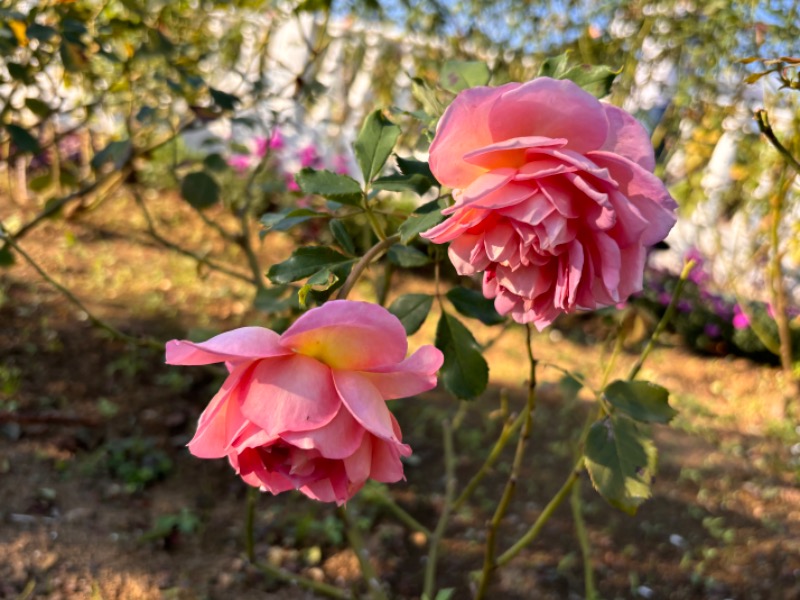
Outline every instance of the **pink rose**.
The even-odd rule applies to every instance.
[[[445,111],[430,150],[430,168],[441,183],[454,189],[455,204],[443,212],[451,217],[422,235],[437,243],[451,242],[448,256],[462,276],[484,271],[483,294],[495,300],[495,309],[521,323],[533,322],[540,331],[561,313],[615,305],[641,289],[647,248],[664,238],[675,223],[675,203],[660,180],[653,175],[654,155],[647,132],[633,117],[617,107],[602,103],[571,81],[542,78],[526,83],[510,83],[496,88],[480,87],[462,91]]]
[[[342,300],[332,301],[305,313],[282,335],[261,327],[247,327],[227,332],[202,343],[172,340],[166,345],[167,364],[196,365],[224,362],[230,374],[199,419],[198,430],[189,444],[190,452],[200,458],[227,457],[238,475],[247,483],[275,494],[295,488],[317,500],[342,504],[362,487],[368,478],[389,483],[403,479],[402,457],[412,452],[402,441],[399,425],[387,407],[386,401],[415,395],[436,387],[436,373],[443,361],[441,351],[426,345],[406,359],[407,337],[399,320],[377,304]]]

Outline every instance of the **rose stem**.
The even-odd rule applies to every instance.
[[[422,598],[426,600],[434,600],[435,579],[439,545],[445,532],[450,515],[452,513],[456,482],[455,473],[455,457],[453,447],[453,430],[449,421],[445,419],[442,423],[444,454],[446,476],[444,506],[436,527],[431,537],[425,572]]]
[[[527,402],[523,412],[523,428],[518,440],[515,456],[512,464],[512,468],[501,499],[489,524],[488,529],[483,569],[480,579],[476,600],[480,600],[485,597],[493,573],[497,566],[495,557],[497,533],[502,520],[508,509],[516,487],[517,480],[521,467],[527,440],[530,435],[532,427],[532,417],[536,404],[536,367],[537,363],[533,355],[532,346],[532,331],[529,323],[526,327],[526,342],[527,354],[530,367]]]

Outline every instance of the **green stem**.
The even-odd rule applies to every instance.
[[[632,368],[627,379],[633,381],[638,374],[647,358],[652,351],[658,339],[672,318],[675,312],[677,304],[689,274],[696,264],[694,260],[690,260],[685,263],[678,282],[672,295],[671,300],[664,314],[658,323],[648,343]]]
[[[10,234],[0,225],[0,237],[24,259],[43,279],[57,290],[69,301],[79,309],[85,313],[92,324],[103,329],[116,338],[139,346],[146,347],[163,351],[163,344],[151,338],[137,338],[124,333],[109,323],[96,316],[68,289],[56,281],[48,274],[21,248]]]
[[[502,496],[488,527],[487,537],[483,567],[475,600],[480,600],[485,597],[494,572],[499,565],[495,559],[496,540],[500,524],[508,509],[514,494],[524,455],[526,444],[532,429],[532,418],[536,403],[536,362],[532,350],[532,331],[530,325],[526,325],[526,347],[530,370],[527,401],[523,413],[523,428],[519,437],[510,475],[506,483]]]
[[[369,203],[369,201],[365,199],[364,204],[364,208],[365,214],[375,235],[380,239],[378,240],[384,241],[387,237],[382,227],[377,219],[373,210]]]
[[[582,451],[586,438],[593,423],[602,418],[605,413],[602,403],[595,414],[589,414],[580,433],[576,447],[576,454],[580,455],[576,461],[568,477],[528,531],[510,548],[499,557],[497,561],[498,568],[506,564],[516,556],[523,549],[529,544],[534,541],[543,527],[568,495],[583,470],[584,462]]]
[[[782,368],[787,379],[787,384],[793,380],[796,388],[796,394],[800,395],[800,378],[795,378],[793,372],[793,353],[791,333],[787,311],[787,294],[783,279],[782,254],[780,247],[780,226],[786,195],[794,182],[795,176],[783,178],[784,180],[770,200],[771,209],[770,244],[772,250],[769,268],[769,281],[774,317],[777,326],[779,342],[778,347]],[[790,407],[792,397],[786,396],[786,409]]]
[[[254,566],[267,575],[290,584],[299,586],[328,597],[340,600],[354,600],[353,595],[334,586],[305,577],[265,562],[266,563],[255,563]]]
[[[583,467],[583,456],[575,465],[557,493],[553,497],[528,531],[511,547],[497,558],[496,563],[497,568],[504,566],[515,557],[529,544],[537,537],[544,525],[552,516],[556,510],[566,498],[579,477]]]
[[[339,508],[338,513],[345,526],[348,539],[351,547],[355,553],[361,568],[362,576],[366,583],[370,598],[374,600],[388,600],[370,560],[361,532],[355,520],[351,518],[346,509]],[[354,503],[351,499],[351,510],[354,510]]]
[[[500,435],[490,453],[479,470],[472,478],[453,504],[453,510],[459,510],[470,497],[483,479],[489,472],[500,457],[505,447],[525,421],[525,413],[523,412],[516,417],[513,422],[509,421],[505,423]]]
[[[399,234],[395,234],[378,242],[364,254],[364,255],[354,266],[336,298],[341,299],[346,299],[353,287],[369,264],[376,258],[394,244],[400,240]]]
[[[584,571],[585,600],[598,600],[598,595],[595,587],[594,578],[594,572],[591,557],[591,548],[585,522],[583,517],[582,506],[581,486],[579,480],[577,485],[573,485],[571,492],[571,508],[574,522],[575,530],[582,556]]]
[[[765,136],[771,144],[795,171],[800,175],[800,163],[784,145],[779,141],[772,128],[769,119],[768,113],[765,110],[762,109],[755,111],[754,116],[760,130]]]
[[[444,449],[445,471],[446,476],[444,506],[432,536],[431,536],[425,571],[422,600],[434,600],[436,573],[439,546],[444,535],[453,507],[453,498],[455,494],[456,481],[455,476],[455,456],[453,446],[453,432],[451,424],[446,419],[442,423]]]
[[[259,493],[257,489],[252,487],[248,487],[247,494],[246,519],[245,528],[245,543],[247,558],[251,563],[255,563],[255,545],[254,541],[255,517],[255,513],[256,501]]]
[[[370,499],[380,504],[388,510],[401,522],[411,529],[423,533],[429,540],[432,535],[431,530],[426,527],[401,507],[385,492],[370,495]]]

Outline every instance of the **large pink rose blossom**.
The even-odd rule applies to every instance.
[[[561,313],[615,305],[641,289],[647,247],[663,239],[675,223],[675,203],[660,180],[652,174],[655,156],[647,132],[631,115],[614,106],[602,103],[571,81],[542,78],[526,83],[510,83],[496,88],[480,87],[462,91],[445,111],[430,150],[430,168],[441,183],[454,189],[455,204],[442,212],[451,217],[422,235],[436,243],[450,242],[449,257],[462,276],[484,271],[483,290],[501,314],[510,314],[519,323],[533,323],[541,331]]]
[[[202,343],[173,340],[166,345],[167,364],[196,365],[224,362],[230,374],[201,416],[196,433],[189,443],[190,452],[201,459],[227,457],[235,470],[246,483],[274,494],[295,489],[314,499],[341,504],[354,495],[369,478],[388,483],[404,478],[400,457],[411,455],[410,447],[402,443],[401,431],[385,401],[415,395],[436,387],[436,373],[443,361],[441,351],[426,345],[407,358],[407,337],[399,320],[379,305],[343,300],[329,302],[304,314],[282,335],[261,327],[247,327],[227,332]]]

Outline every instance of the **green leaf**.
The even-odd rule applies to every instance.
[[[91,165],[94,170],[99,170],[106,164],[111,163],[114,169],[119,170],[127,163],[131,156],[133,148],[130,140],[126,140],[112,141],[92,158]]]
[[[310,246],[298,248],[289,259],[274,265],[269,269],[267,276],[273,283],[282,284],[293,282],[310,276],[327,267],[332,270],[339,265],[351,264],[355,261],[325,246]]]
[[[228,170],[229,166],[226,160],[218,153],[213,153],[208,155],[204,158],[203,163],[204,167],[216,172],[223,172]]]
[[[6,65],[10,76],[14,79],[19,81],[29,86],[32,82],[30,70],[28,66],[25,66],[15,62],[8,62]]]
[[[485,298],[481,292],[460,287],[454,287],[448,291],[446,295],[458,312],[465,316],[477,319],[487,325],[494,325],[504,322],[505,318],[496,311],[493,300]]]
[[[412,78],[412,85],[411,90],[414,97],[420,104],[427,115],[433,119],[438,119],[444,113],[444,107],[438,99],[434,90],[430,88],[428,84],[423,80],[419,78]]]
[[[363,175],[365,182],[370,182],[381,170],[389,157],[400,134],[400,128],[384,116],[380,110],[376,110],[367,117],[357,138],[354,145],[355,153]]]
[[[652,481],[656,470],[657,451],[652,441],[634,421],[622,415],[613,415],[594,424],[591,428],[587,437],[584,450],[586,466],[595,489],[612,505],[633,516],[641,504],[650,497]]]
[[[425,194],[434,184],[425,176],[418,174],[407,175],[399,173],[395,173],[390,175],[376,179],[372,182],[372,187],[376,189],[396,192],[411,191],[419,195]]]
[[[488,383],[488,366],[481,353],[479,345],[470,332],[460,321],[453,316],[443,311],[437,327],[435,346],[444,353],[444,363],[441,369],[441,380],[448,391],[459,399],[472,399],[482,394]]]
[[[390,262],[404,268],[413,268],[423,266],[429,264],[431,260],[428,255],[415,248],[398,244],[394,244],[388,251],[387,256]]]
[[[270,313],[281,312],[289,308],[298,307],[297,300],[297,296],[293,293],[286,296],[288,291],[294,292],[295,286],[280,285],[267,288],[259,289],[254,300],[254,307],[261,311]]]
[[[32,112],[38,116],[42,118],[47,118],[53,111],[47,103],[39,99],[35,98],[26,98],[25,102],[25,106]]]
[[[35,39],[45,42],[48,41],[57,35],[57,31],[51,27],[33,23],[27,27],[26,34],[28,38]]]
[[[32,179],[28,183],[29,190],[39,193],[43,192],[53,184],[53,178],[51,173],[47,172]]]
[[[642,381],[619,381],[611,382],[604,390],[605,399],[617,410],[622,412],[634,419],[644,422],[665,424],[669,422],[679,413],[668,404],[669,393],[667,389],[653,383]]]
[[[204,209],[212,206],[219,201],[220,195],[220,190],[218,184],[209,174],[204,171],[196,171],[186,175],[181,182],[181,196],[194,207],[198,209]]]
[[[412,335],[421,327],[428,315],[432,306],[433,300],[433,296],[426,294],[407,294],[399,297],[392,303],[388,310],[400,320],[408,335]]]
[[[355,244],[342,221],[338,219],[332,219],[329,224],[329,227],[334,238],[344,251],[345,250],[348,254],[355,255],[356,253],[356,249]]]
[[[312,291],[325,291],[331,288],[339,281],[339,277],[327,267],[319,271],[310,277],[298,292],[298,300],[301,307],[305,309],[307,296]]]
[[[152,120],[156,113],[156,109],[150,106],[144,105],[137,112],[135,116],[136,120],[141,123],[148,123]]]
[[[8,244],[4,244],[0,249],[0,268],[9,267],[13,265],[15,261],[15,257],[12,253],[10,246]]]
[[[583,386],[581,382],[570,374],[564,374],[560,379],[558,383],[558,387],[563,399],[568,402],[571,402],[575,400]]]
[[[26,153],[36,153],[40,152],[40,147],[37,139],[26,130],[19,126],[13,124],[9,124],[5,126],[11,138],[11,140],[19,152]]]
[[[230,94],[214,88],[210,87],[209,88],[210,93],[215,104],[219,107],[224,110],[232,111],[236,109],[236,105],[240,103],[241,101],[236,95]]]
[[[441,213],[441,209],[437,208],[428,212],[420,213],[421,208],[414,214],[410,215],[400,226],[398,229],[403,244],[407,244],[420,233],[426,231],[444,220],[444,216]]]
[[[325,170],[316,170],[308,167],[301,170],[294,178],[304,194],[316,194],[339,203],[354,206],[359,206],[363,196],[360,184],[349,176]]]
[[[607,66],[603,65],[594,66],[586,64],[574,65],[570,66],[568,57],[569,51],[559,56],[546,59],[540,69],[539,76],[546,76],[555,79],[564,79],[572,81],[596,97],[601,98],[607,96],[614,80],[621,70],[614,70]]]
[[[328,214],[315,211],[310,209],[304,208],[296,209],[287,208],[273,213],[266,213],[260,218],[260,222],[264,229],[261,233],[262,237],[269,231],[286,231],[297,225],[313,218],[330,216]]]
[[[447,90],[456,93],[469,88],[486,85],[489,81],[491,74],[489,68],[485,63],[478,61],[447,61],[440,72],[440,86]]]
[[[431,170],[428,162],[415,160],[416,159],[408,159],[397,156],[395,157],[399,170],[405,175],[421,175],[432,181],[434,185],[439,186],[439,183],[433,174]]]

